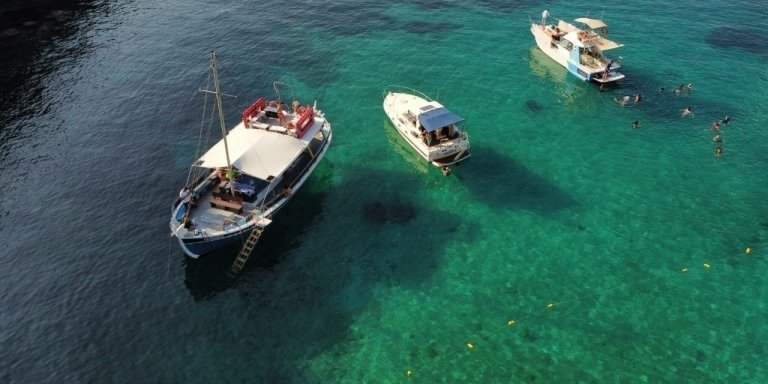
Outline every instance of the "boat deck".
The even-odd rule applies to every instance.
[[[191,211],[188,218],[194,224],[189,228],[191,237],[195,230],[204,231],[210,236],[214,236],[234,227],[245,224],[245,219],[253,215],[261,214],[283,196],[277,191],[270,189],[268,184],[250,183],[256,187],[251,197],[238,193],[237,196],[243,199],[242,203],[242,212],[234,212],[221,207],[212,206],[212,202],[216,199],[213,192],[224,194],[229,185],[225,182],[220,182],[213,176],[209,176],[207,186],[197,192],[198,197],[195,202],[195,206]],[[281,184],[295,190],[306,168],[312,163],[313,157],[305,152],[301,153],[300,158],[291,169],[286,170]],[[311,138],[308,145],[310,151],[316,155],[322,150],[325,139],[319,129]]]

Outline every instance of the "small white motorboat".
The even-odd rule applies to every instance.
[[[403,137],[420,156],[432,164],[442,169],[444,173],[450,172],[449,165],[457,163],[470,158],[468,134],[460,128],[463,118],[450,111],[441,104],[418,91],[405,87],[390,86],[386,89],[383,104],[383,109],[399,134]]]

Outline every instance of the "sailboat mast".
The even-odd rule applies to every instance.
[[[225,150],[228,171],[231,171],[232,167],[230,160],[228,148],[227,137],[221,98],[221,94],[217,71],[216,66],[215,53],[212,51],[210,55],[210,66],[211,68],[215,86],[215,96],[219,118]]]

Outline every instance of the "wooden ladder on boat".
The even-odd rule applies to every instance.
[[[264,218],[255,224],[254,228],[241,250],[238,256],[233,263],[228,273],[230,277],[236,276],[242,269],[245,265],[253,249],[259,240],[265,227],[271,222],[269,219]]]

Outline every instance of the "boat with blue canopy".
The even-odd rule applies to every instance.
[[[383,106],[385,112],[397,131],[419,155],[430,163],[442,168],[445,173],[448,166],[465,160],[470,157],[468,135],[461,127],[465,119],[457,114],[449,110],[440,103],[413,89],[399,86],[389,86],[385,91]]]

